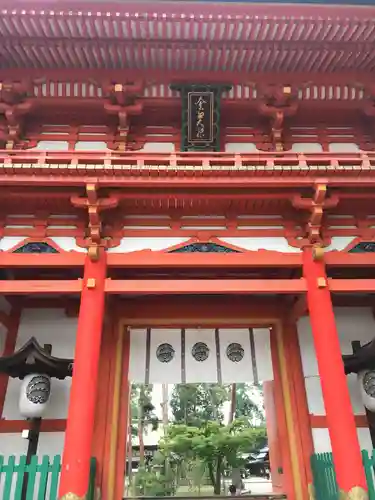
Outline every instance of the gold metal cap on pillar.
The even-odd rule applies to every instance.
[[[313,249],[313,260],[315,261],[319,261],[323,260],[324,254],[324,250],[322,247],[318,246],[314,246]]]
[[[69,492],[61,497],[60,498],[59,500],[86,500],[87,496],[86,495],[80,496],[79,496],[74,493]]]
[[[347,493],[342,490],[339,491],[339,500],[369,500],[369,496],[367,491],[363,488],[358,486],[355,486]]]

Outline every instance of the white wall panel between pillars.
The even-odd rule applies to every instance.
[[[330,437],[328,428],[313,428],[312,431],[314,447],[315,453],[332,452]],[[370,452],[373,450],[370,433],[368,428],[357,428],[357,434],[361,450],[366,450]]]
[[[273,374],[270,344],[270,333],[268,329],[262,328],[253,329],[243,328],[224,329],[190,328],[184,329],[176,328],[136,329],[130,329],[130,355],[129,376],[131,381],[135,383],[167,383],[171,384],[186,383],[209,383],[260,382],[273,379]],[[233,359],[228,358],[228,349],[231,345]]]

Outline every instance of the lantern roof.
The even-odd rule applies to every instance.
[[[18,378],[23,379],[26,375],[38,373],[47,375],[53,378],[62,379],[72,376],[73,359],[65,359],[52,356],[47,349],[41,346],[33,336],[18,350],[11,355],[0,357],[0,373],[4,373],[13,378]]]
[[[358,373],[363,370],[371,370],[375,369],[375,338],[372,341],[366,344],[361,347],[356,348],[354,353],[349,355],[343,355],[342,357],[346,374],[354,373]]]

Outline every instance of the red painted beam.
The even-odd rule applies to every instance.
[[[375,267],[375,254],[369,253],[351,253],[335,251],[331,251],[326,253],[324,258],[325,262],[328,267]]]
[[[324,180],[319,172],[312,172],[300,176],[284,174],[280,171],[271,171],[271,176],[249,173],[248,177],[242,174],[238,176],[221,176],[214,173],[209,177],[182,176],[175,176],[168,178],[167,176],[149,177],[139,175],[127,176],[116,176],[109,173],[93,175],[93,173],[85,174],[83,170],[75,175],[69,175],[68,171],[48,175],[35,172],[31,175],[23,175],[17,174],[5,175],[0,173],[0,186],[26,186],[35,188],[44,187],[84,187],[88,183],[96,182],[99,187],[131,188],[153,188],[158,189],[173,188],[218,189],[230,187],[234,189],[269,188],[300,188],[313,187],[318,179],[323,179],[330,187],[351,188],[375,188],[375,176],[370,176],[365,173],[354,177],[351,172],[347,177],[341,173],[325,175]]]
[[[82,280],[0,280],[0,294],[11,295],[48,294],[46,295],[55,294],[76,294],[81,292],[82,288]]]
[[[306,292],[306,285],[304,279],[285,280],[281,279],[262,280],[258,279],[251,280],[247,279],[243,280],[230,279],[226,280],[218,279],[212,279],[204,280],[200,279],[184,280],[113,280],[109,279],[106,283],[106,293],[113,294],[146,295],[173,295],[175,294],[180,295],[191,294],[198,295],[205,294],[209,295],[230,294],[298,294]]]
[[[349,292],[360,293],[375,293],[375,279],[328,279],[328,285],[331,292],[338,293],[345,293]]]
[[[84,265],[85,253],[73,252],[69,252],[58,254],[43,254],[42,256],[38,254],[19,254],[2,252],[0,255],[0,268],[49,268],[72,267],[80,267]]]
[[[271,279],[267,280],[257,279],[230,279],[226,280],[222,279],[162,280],[117,280],[107,279],[105,290],[107,294],[148,295],[161,295],[208,294],[212,295],[227,294],[302,294],[306,291],[305,279]],[[82,280],[0,280],[0,294],[9,295],[32,295],[79,294],[82,290]],[[328,285],[331,292],[338,293],[359,292],[375,293],[375,279],[328,279]]]
[[[145,269],[156,268],[213,268],[218,267],[222,268],[255,267],[270,267],[294,268],[302,266],[302,255],[299,253],[285,253],[262,250],[258,251],[242,253],[218,254],[209,253],[205,254],[193,253],[186,254],[154,252],[146,250],[144,251],[125,253],[108,253],[107,259],[109,267],[126,268],[141,268]]]

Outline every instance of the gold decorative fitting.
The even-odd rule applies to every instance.
[[[324,250],[322,247],[316,246],[315,248],[314,246],[312,253],[313,251],[313,260],[316,261],[320,261],[323,259],[324,255]]]
[[[88,249],[88,256],[91,261],[98,261],[99,257],[99,247],[97,246],[90,246]]]
[[[319,277],[318,279],[317,277],[317,282],[318,288],[326,288],[327,284],[327,280],[323,277]]]
[[[346,491],[340,490],[339,495],[339,500],[369,500],[369,496],[367,491],[363,488],[358,486],[354,486],[348,493],[344,492]]]
[[[88,280],[87,278],[87,282],[86,285],[88,289],[94,289],[96,286],[96,280],[93,278],[89,278]]]
[[[77,495],[77,494],[69,492],[69,493],[66,494],[59,498],[59,500],[86,500],[86,495],[80,496]]]

